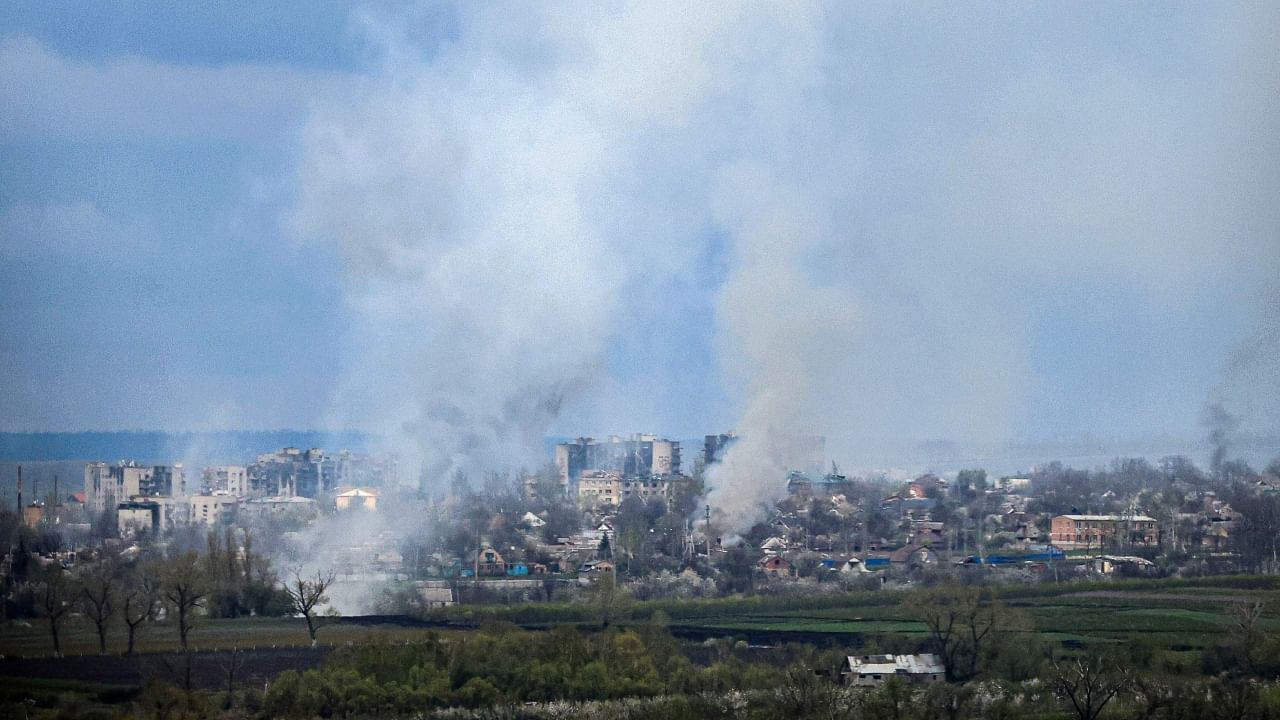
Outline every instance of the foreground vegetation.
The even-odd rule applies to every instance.
[[[454,608],[430,616],[453,622],[454,629],[333,624],[319,637],[332,648],[317,668],[286,670],[264,685],[236,680],[233,654],[221,689],[180,691],[181,683],[152,682],[141,688],[114,688],[30,680],[6,682],[2,711],[13,717],[237,717],[250,718],[411,717],[894,718],[898,720],[945,718],[1280,718],[1280,616],[1280,587],[1274,578],[1233,577],[991,589],[974,586],[945,586],[914,592],[872,592],[785,602],[778,598],[744,598],[684,603],[640,603],[597,591],[593,603],[570,607],[526,606],[476,609]],[[951,682],[922,686],[894,682],[875,689],[853,689],[836,682],[846,654],[921,651],[943,655]],[[202,620],[190,633],[190,647],[203,649],[310,643],[303,619]],[[49,654],[48,632],[10,625],[0,635],[0,647],[7,654]],[[139,639],[139,652],[181,649],[178,636],[168,620],[154,623]],[[93,623],[73,618],[64,633],[65,649],[92,652],[98,640]],[[693,629],[720,636],[690,640]],[[533,621],[522,629],[510,619]]]

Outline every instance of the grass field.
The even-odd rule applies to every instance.
[[[1230,624],[1230,604],[1244,599],[1265,602],[1264,628],[1280,631],[1280,578],[1229,577],[1188,580],[1141,580],[1106,583],[1017,586],[1001,589],[1002,602],[1027,612],[1036,630],[1049,640],[1085,644],[1107,644],[1142,638],[1144,642],[1172,651],[1196,650],[1217,642]],[[750,635],[780,642],[823,636],[837,642],[880,636],[920,637],[926,630],[899,605],[906,594],[894,592],[865,592],[797,598],[760,597],[690,601],[656,601],[633,604],[631,622],[646,622],[651,614],[660,610],[669,617],[672,631],[689,630],[711,635]],[[201,620],[190,637],[196,649],[214,649],[299,646],[309,644],[303,621],[287,617]],[[531,627],[546,628],[564,624],[591,623],[592,609],[583,605],[526,604],[510,606],[459,606],[431,614],[431,620],[450,623],[460,632],[487,620],[504,620]],[[403,641],[421,637],[431,629],[411,626],[335,623],[320,630],[321,644],[338,645],[376,640]],[[52,650],[47,624],[41,620],[0,624],[0,655],[31,657],[49,655]],[[74,617],[63,628],[63,652],[69,655],[96,654],[98,643],[90,623]],[[137,652],[173,651],[177,646],[177,630],[169,623],[147,623],[139,634]],[[115,627],[109,635],[108,652],[122,653],[126,644],[123,628]]]
[[[189,636],[191,645],[195,650],[303,646],[310,644],[304,620],[289,618],[241,618],[237,619],[202,619]],[[30,657],[51,655],[52,647],[47,621],[29,620],[18,623],[12,622],[0,626],[0,655]],[[317,638],[322,644],[337,645],[378,640],[402,641],[424,636],[428,629],[393,625],[366,626],[350,624],[332,624],[321,629]],[[98,653],[98,639],[92,623],[79,618],[73,618],[64,624],[62,636],[63,655],[89,655]],[[144,624],[138,635],[136,653],[173,652],[177,647],[177,629],[172,623],[157,622]],[[108,653],[122,654],[126,647],[126,635],[123,628],[114,628],[108,634]]]
[[[1203,648],[1219,640],[1231,624],[1230,607],[1235,601],[1258,600],[1267,606],[1262,625],[1271,631],[1280,630],[1280,593],[1272,583],[1241,583],[1228,578],[1216,583],[1173,588],[1159,581],[1118,583],[1111,587],[1061,585],[1037,588],[1037,594],[1004,593],[1003,602],[1028,614],[1036,630],[1050,640],[1089,644],[1107,644],[1142,638],[1144,642],[1167,649],[1184,650]],[[894,635],[919,637],[926,629],[896,603],[848,607],[732,612],[712,618],[683,619],[672,623],[673,627],[700,628],[724,632],[771,633],[784,639],[786,633],[821,633],[872,636]]]

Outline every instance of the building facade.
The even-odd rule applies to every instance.
[[[614,472],[624,477],[644,475],[662,475],[679,474],[681,467],[680,443],[648,434],[637,434],[627,438],[615,435],[600,441],[589,438],[579,438],[573,442],[557,444],[554,458],[562,483],[571,495],[576,493],[576,483],[583,472],[594,471]]]
[[[1068,514],[1054,517],[1051,521],[1050,539],[1052,544],[1064,549],[1114,547],[1127,545],[1154,546],[1159,542],[1157,520],[1144,515],[1096,515]]]
[[[206,494],[222,492],[240,497],[249,495],[249,486],[248,469],[244,466],[232,465],[209,466],[202,471],[202,483],[201,492]]]

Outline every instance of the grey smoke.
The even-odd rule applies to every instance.
[[[1239,427],[1240,423],[1239,419],[1226,410],[1220,401],[1206,405],[1202,419],[1203,424],[1208,428],[1208,439],[1212,449],[1210,463],[1211,472],[1216,476],[1220,474],[1224,463],[1228,460],[1233,435]]]
[[[1128,51],[1080,28],[1071,12],[931,11],[907,18],[892,9],[821,5],[688,7],[681,16],[648,5],[486,7],[468,4],[448,39],[424,46],[406,37],[398,17],[363,15],[377,71],[340,102],[318,102],[305,129],[294,227],[340,249],[351,321],[345,383],[334,399],[332,424],[379,431],[436,483],[457,469],[538,464],[543,436],[561,411],[588,418],[608,377],[608,349],[671,279],[689,283],[693,261],[712,246],[728,268],[716,299],[715,352],[736,412],[723,420],[742,437],[711,476],[711,499],[733,530],[743,530],[782,489],[794,449],[778,438],[825,435],[832,458],[851,471],[876,465],[884,448],[944,437],[960,444],[994,443],[1026,427],[1029,398],[1048,395],[1029,353],[1038,317],[1118,287],[1148,315],[1178,316],[1231,276],[1245,309],[1280,267],[1273,196],[1280,185],[1276,160],[1273,9],[1209,12],[1185,76],[1136,62]],[[1139,419],[1170,423],[1157,407]],[[1012,60],[990,48],[1023,47]]]

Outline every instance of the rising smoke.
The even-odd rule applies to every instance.
[[[1038,317],[1106,290],[1154,315],[1184,312],[1213,274],[1235,273],[1245,294],[1280,266],[1265,188],[1280,188],[1272,163],[1235,164],[1244,151],[1275,158],[1274,118],[1250,80],[1273,83],[1274,48],[1258,19],[1243,13],[1210,16],[1208,35],[1257,38],[1181,49],[1202,55],[1195,74],[1173,79],[1093,33],[1043,32],[1072,26],[1072,18],[964,11],[904,18],[896,12],[833,6],[694,5],[677,16],[652,5],[486,7],[467,3],[434,40],[410,37],[405,18],[363,14],[374,69],[342,103],[318,102],[304,132],[295,227],[339,248],[351,318],[346,381],[333,402],[333,425],[375,430],[436,487],[455,471],[540,463],[544,435],[563,409],[592,407],[609,377],[610,347],[645,311],[663,277],[689,280],[694,257],[723,254],[726,276],[714,296],[716,359],[739,413],[722,421],[742,436],[710,476],[711,496],[729,532],[744,530],[781,491],[796,451],[785,438],[821,435],[842,467],[861,468],[877,447],[935,438],[984,443],[1006,438],[1026,423],[1025,407],[1039,380],[1028,350]],[[1270,119],[1242,129],[1229,109],[1188,113],[1188,108],[1245,108]],[[1185,153],[1185,137],[1207,137],[1208,153]],[[1254,201],[1230,205],[1224,195],[1247,186]],[[1014,61],[989,49],[1027,47]]]

